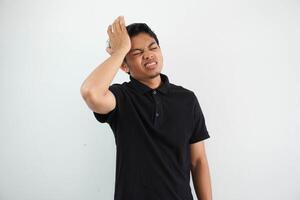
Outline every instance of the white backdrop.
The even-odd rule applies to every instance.
[[[53,1],[21,0],[10,1],[0,0],[0,89],[1,93],[0,136],[0,200],[108,200],[113,199],[115,167],[115,145],[113,135],[108,125],[98,123],[80,95],[80,85],[94,68],[108,56],[104,50],[107,37],[106,28],[118,15],[124,15],[127,23],[145,22],[158,34],[165,61],[163,72],[167,74],[172,83],[183,86],[194,91],[198,98],[206,119],[207,127],[212,137],[206,141],[206,146],[210,167],[214,200],[299,200],[300,164],[299,136],[300,130],[300,69],[300,2],[295,0],[259,0],[161,1],[156,0],[148,1],[77,1],[57,0]],[[113,82],[129,81],[128,75],[120,70]]]

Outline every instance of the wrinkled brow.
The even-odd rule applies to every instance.
[[[135,51],[143,51],[143,49],[135,48],[133,50],[132,48],[129,52],[129,53]],[[148,45],[148,48],[157,43],[155,41],[153,42],[152,43]]]

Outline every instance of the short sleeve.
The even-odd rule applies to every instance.
[[[193,130],[191,137],[189,141],[190,144],[195,143],[201,141],[210,137],[206,127],[205,120],[205,119],[198,101],[197,97],[194,94],[194,98],[193,113],[193,127],[192,132]]]
[[[111,125],[115,124],[115,123],[117,119],[120,108],[120,104],[122,96],[121,85],[119,84],[114,84],[110,86],[109,85],[109,90],[113,93],[116,99],[116,106],[113,110],[106,114],[101,114],[93,111],[93,113],[96,119],[101,123],[107,123]]]

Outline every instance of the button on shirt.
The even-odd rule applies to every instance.
[[[130,81],[121,84],[117,83],[111,85],[109,89],[114,95],[116,99],[116,107],[110,112],[106,114],[93,113],[96,119],[102,123],[108,123],[113,132],[115,140],[116,149],[115,193],[114,200],[193,200],[190,185],[190,171],[191,167],[189,145],[196,142],[206,139],[210,137],[206,128],[204,117],[197,98],[193,92],[183,87],[170,83],[168,77],[164,74],[160,73],[162,83],[157,89],[152,89],[130,76]]]

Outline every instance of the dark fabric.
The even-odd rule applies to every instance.
[[[108,88],[116,96],[116,108],[107,114],[101,114],[93,112],[97,120],[102,123],[109,123],[115,137],[116,149],[115,195],[114,200],[193,200],[190,185],[190,163],[189,144],[201,141],[210,137],[206,128],[204,117],[197,98],[193,92],[180,86],[170,83],[166,75],[161,73],[162,84],[157,89],[152,89],[130,76],[130,81],[119,84],[113,84]]]

